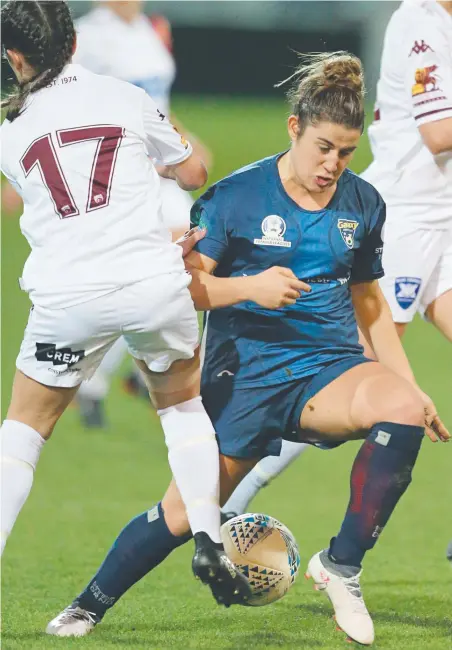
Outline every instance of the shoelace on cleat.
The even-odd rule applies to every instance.
[[[66,624],[72,622],[74,619],[78,621],[83,621],[88,622],[94,625],[97,623],[95,613],[84,610],[79,607],[73,607],[71,606],[65,609],[60,619],[58,624]]]
[[[345,577],[341,577],[341,580],[354,600],[354,604],[353,611],[357,613],[363,613],[368,614],[368,612],[362,596],[359,579],[360,573],[356,575],[348,578]]]

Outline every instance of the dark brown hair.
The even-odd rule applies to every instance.
[[[31,80],[17,84],[12,93],[0,105],[7,108],[7,118],[11,121],[18,117],[22,112],[26,99],[30,94],[43,88],[59,75],[71,58],[75,39],[75,30],[70,11],[65,1],[56,0],[10,0],[1,8],[1,30],[3,51],[10,50],[16,50],[22,54],[35,73]]]
[[[358,57],[344,51],[339,51],[331,53],[320,53],[304,55],[300,55],[302,62],[291,77],[280,83],[278,87],[291,81],[292,85],[287,94],[291,107],[292,113],[299,118],[300,130],[300,136],[308,124],[317,124],[322,121],[343,125],[350,128],[363,130],[365,116],[364,105],[365,89],[362,63]]]

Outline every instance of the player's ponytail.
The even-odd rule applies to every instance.
[[[43,88],[59,75],[71,58],[75,41],[75,29],[67,2],[56,0],[11,0],[2,7],[1,14],[2,45],[3,51],[16,50],[24,56],[27,63],[35,73],[27,82],[17,83],[12,92],[0,105],[7,110],[7,118],[12,121],[19,116],[29,95]]]
[[[299,119],[301,129],[300,136],[307,124],[317,124],[322,121],[332,122],[351,128],[363,130],[365,117],[364,106],[365,89],[362,64],[359,58],[344,51],[337,52],[301,55],[302,62],[293,75],[277,86],[291,81],[292,85],[287,95],[290,102],[292,111]]]

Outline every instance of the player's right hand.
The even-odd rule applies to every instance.
[[[267,270],[252,277],[252,295],[251,300],[262,307],[269,309],[276,309],[295,304],[300,297],[302,292],[311,292],[311,287],[303,281],[300,281],[290,269],[282,267],[274,266]]]

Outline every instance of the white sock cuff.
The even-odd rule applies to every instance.
[[[1,452],[2,458],[16,460],[24,462],[28,464],[35,470],[39,458],[40,452],[46,440],[36,431],[31,427],[23,423],[12,420],[5,420],[2,425],[0,431]]]
[[[201,412],[205,412],[201,396],[196,397],[191,399],[166,408],[157,410],[157,414],[161,417],[172,412],[188,413]]]

